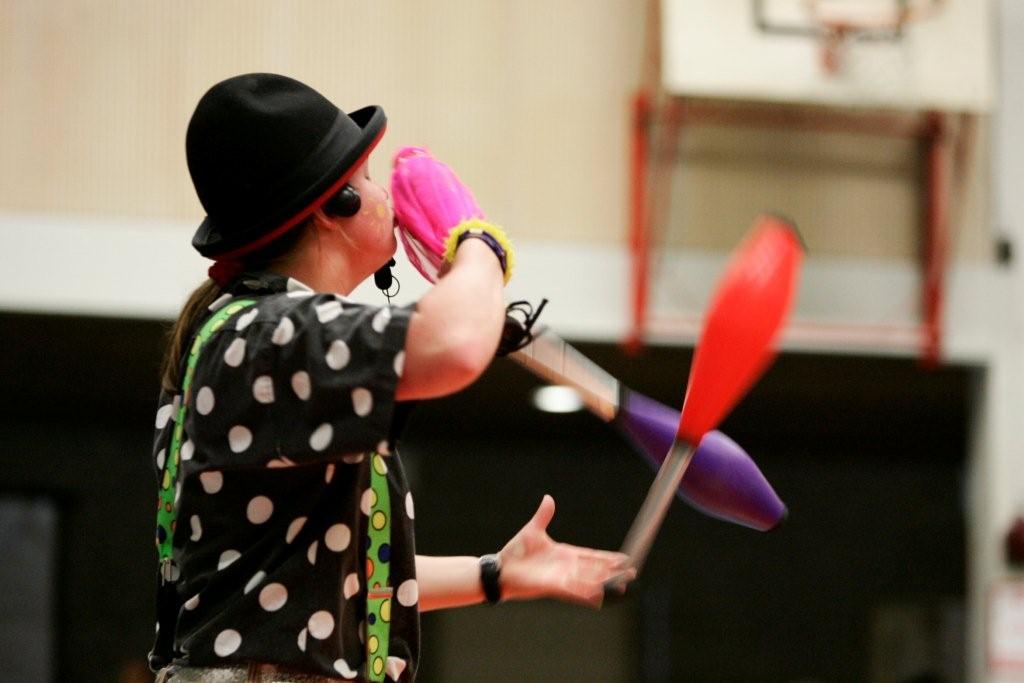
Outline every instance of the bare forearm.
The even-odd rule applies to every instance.
[[[473,605],[483,602],[484,595],[480,579],[480,571],[479,558],[467,556],[452,556],[444,557],[417,555],[416,560],[417,581],[419,589],[419,608],[421,612],[431,610]]]
[[[407,340],[405,370],[397,390],[399,400],[435,397],[458,391],[473,381],[486,369],[497,347],[504,321],[503,276],[498,260],[490,249],[478,239],[469,239],[460,246],[451,269],[420,301],[410,324]]]

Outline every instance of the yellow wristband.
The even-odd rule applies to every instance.
[[[503,264],[504,282],[507,285],[511,278],[515,263],[514,251],[511,243],[504,231],[498,226],[479,219],[469,219],[453,227],[446,239],[444,259],[448,264],[454,261],[456,251],[461,239],[465,233],[473,233],[486,234],[499,246],[503,253],[499,253],[495,250],[496,255]],[[489,246],[495,247],[489,243]]]

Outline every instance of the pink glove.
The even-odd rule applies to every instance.
[[[501,246],[507,259],[506,282],[511,274],[511,247],[501,229],[484,221],[484,215],[471,192],[458,178],[450,168],[433,157],[425,148],[403,147],[394,156],[391,180],[391,191],[402,244],[410,261],[428,281],[436,283],[441,266],[454,258],[455,241],[461,233],[469,231],[486,232]]]

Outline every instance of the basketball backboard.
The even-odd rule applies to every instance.
[[[920,110],[929,109],[980,112],[989,110],[993,100],[992,35],[993,8],[990,0],[662,0],[662,85],[668,93],[676,95],[858,107],[875,107]]]

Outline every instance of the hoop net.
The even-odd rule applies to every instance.
[[[946,0],[803,0],[809,24],[816,28],[821,42],[821,64],[823,71],[831,76],[845,76],[856,82],[871,82],[886,86],[885,92],[899,92],[905,85],[892,77],[907,73],[911,52],[908,47],[904,32],[910,24],[928,19],[942,10]]]

